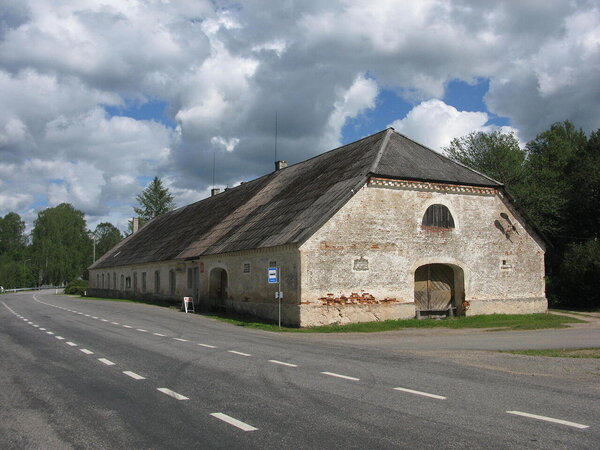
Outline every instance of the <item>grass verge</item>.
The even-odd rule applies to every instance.
[[[412,319],[357,323],[342,325],[331,325],[301,328],[283,326],[280,328],[271,321],[265,321],[252,317],[227,313],[206,313],[202,316],[211,318],[234,325],[267,331],[278,332],[319,333],[354,332],[378,332],[412,328],[486,329],[489,331],[530,330],[552,328],[566,328],[571,323],[582,323],[582,321],[571,317],[548,314],[508,315],[500,314],[453,318],[441,320],[430,319],[422,320]],[[86,297],[80,296],[84,300],[95,300],[137,303],[180,309],[177,305],[166,302],[147,301],[135,299]]]
[[[503,353],[507,353],[531,356],[553,357],[574,358],[591,358],[600,359],[600,348],[580,348],[576,349],[560,349],[538,350],[501,351]]]
[[[565,328],[570,323],[581,323],[582,321],[573,318],[548,314],[514,315],[490,315],[455,318],[450,318],[443,320],[419,320],[415,319],[357,323],[342,325],[330,325],[304,328],[282,327],[280,328],[275,324],[251,318],[226,314],[205,314],[205,316],[214,318],[221,321],[240,326],[278,332],[330,333],[335,332],[374,332],[389,331],[410,328],[450,328],[454,329],[479,328],[490,329],[494,331],[517,330],[531,330],[549,328]]]
[[[107,301],[120,302],[137,303],[155,306],[166,307],[178,307],[172,303],[167,302],[155,301],[146,301],[138,299],[114,298],[103,298],[99,297],[83,296],[73,295],[73,297],[78,298],[84,300],[94,300]]]

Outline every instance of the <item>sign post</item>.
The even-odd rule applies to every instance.
[[[278,299],[278,324],[281,328],[281,301],[283,297],[283,293],[281,290],[281,273],[280,268],[274,267],[268,267],[268,284],[277,284],[277,291],[274,297]]]
[[[193,301],[193,297],[183,297],[183,302],[184,310],[186,313],[191,312],[195,312],[194,307]]]

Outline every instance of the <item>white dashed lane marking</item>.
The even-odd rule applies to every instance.
[[[330,372],[321,372],[322,374],[334,377],[350,380],[354,381],[358,381],[361,379],[353,377],[339,374]]]
[[[95,353],[87,349],[84,348],[79,350],[84,353],[89,355]]]
[[[182,342],[188,342],[188,340],[187,339],[177,338],[172,338],[175,340]]]
[[[127,328],[131,329],[133,327],[126,325],[121,325],[125,328]]]
[[[44,328],[39,328],[40,331],[46,331],[46,329]]]
[[[249,354],[237,351],[231,350],[230,350],[227,352],[234,354],[247,357],[251,356],[251,354]]]
[[[210,415],[225,422],[238,428],[244,431],[254,431],[259,429],[236,419],[223,413],[211,413]]]
[[[111,322],[111,324],[116,325],[121,325],[119,323],[115,322]]]
[[[208,348],[212,348],[213,349],[217,347],[211,345],[200,343],[199,343],[196,345]]]
[[[148,332],[148,330],[142,329],[136,329],[136,331],[143,332]]]
[[[447,398],[446,397],[438,395],[420,391],[409,389],[407,388],[397,387],[393,389],[396,390],[409,393],[428,397],[441,400],[445,400]]]
[[[178,400],[189,400],[189,398],[182,395],[167,388],[157,388],[157,390],[161,392]]]
[[[68,345],[71,346],[77,346],[77,344],[70,341],[69,341],[65,343]]]
[[[269,360],[269,362],[280,365],[291,367],[299,367],[295,364],[289,363],[276,360]]]
[[[523,412],[517,411],[506,411],[506,413],[534,419],[544,421],[560,424],[580,429],[585,429],[590,427],[587,425],[577,423],[560,419]]]
[[[134,372],[130,371],[123,371],[124,374],[136,380],[143,380],[146,378]]]
[[[158,333],[153,333],[154,335],[162,337],[165,337],[166,335]]]
[[[60,336],[55,336],[56,339],[60,340],[64,340],[64,337]]]
[[[54,335],[54,332],[50,331],[45,332],[50,335]]]
[[[98,362],[99,361],[108,366],[112,366],[116,364],[115,363],[105,358],[98,358]]]

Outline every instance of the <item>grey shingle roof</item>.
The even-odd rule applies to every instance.
[[[126,238],[89,268],[101,268],[165,260],[194,258],[204,255],[216,254],[288,244],[300,244],[307,239],[344,204],[353,196],[355,191],[365,183],[370,175],[394,178],[423,180],[472,185],[500,187],[498,182],[452,161],[396,132],[391,128],[275,172],[221,193],[163,215],[153,220],[136,233]]]

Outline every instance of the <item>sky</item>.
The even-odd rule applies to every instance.
[[[31,227],[39,211],[66,202],[83,211],[90,229],[107,220],[125,231],[138,195],[155,175],[162,179],[180,207],[208,196],[213,184],[213,157],[215,187],[231,187],[273,171],[275,156],[275,124],[277,116],[277,158],[295,163],[389,127],[441,152],[453,138],[479,131],[513,132],[523,144],[558,121],[569,120],[588,133],[600,128],[600,0],[514,0],[487,2],[476,0],[263,1],[143,0],[0,0],[0,216],[16,211]]]

